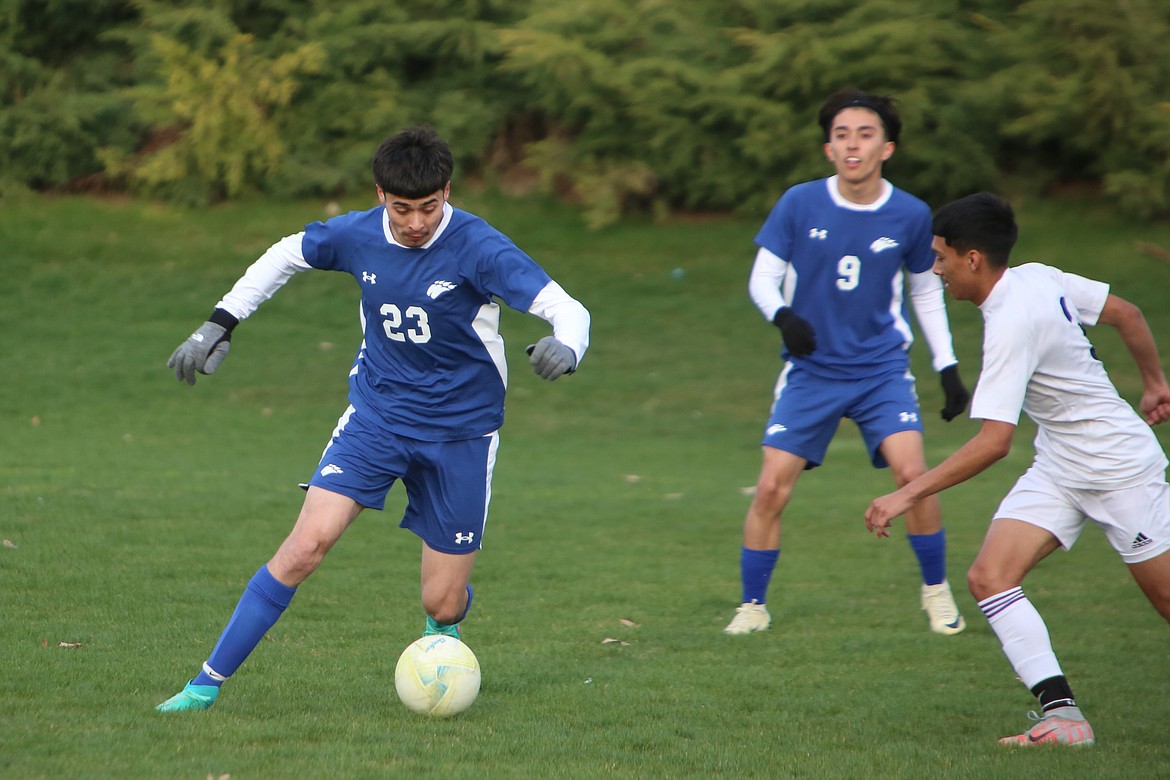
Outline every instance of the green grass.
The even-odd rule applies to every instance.
[[[740,527],[758,467],[758,443],[778,365],[778,335],[756,314],[745,293],[757,220],[715,219],[659,225],[631,223],[593,234],[568,210],[546,203],[475,196],[459,201],[507,231],[594,313],[593,345],[578,375],[547,385],[526,370],[521,349],[545,331],[540,321],[507,311],[503,324],[513,373],[486,545],[475,570],[476,607],[464,635],[484,666],[483,691],[470,712],[446,722],[412,716],[395,700],[391,677],[397,655],[420,631],[417,539],[395,527],[405,498],[397,487],[385,512],[363,514],[208,713],[165,718],[152,711],[203,662],[247,580],[292,526],[306,477],[344,406],[345,378],[358,338],[355,286],[342,275],[303,274],[240,327],[225,367],[193,388],[175,382],[164,361],[242,271],[272,241],[323,215],[323,203],[253,203],[192,212],[139,202],[33,198],[3,203],[0,302],[0,539],[0,700],[0,778],[565,777],[767,777],[1128,778],[1170,775],[1165,725],[1170,658],[1166,629],[1094,528],[1071,551],[1046,561],[1026,583],[1100,742],[1093,750],[1010,752],[994,740],[1023,727],[1032,702],[961,583],[997,501],[1031,459],[1027,425],[1007,461],[943,495],[952,581],[971,627],[955,639],[931,635],[918,608],[916,567],[903,537],[877,541],[865,533],[861,515],[870,498],[889,489],[889,474],[869,468],[854,427],[843,425],[825,466],[804,476],[786,517],[784,551],[771,591],[775,628],[762,637],[721,636],[737,600]],[[1170,343],[1170,263],[1135,248],[1138,241],[1170,248],[1170,226],[1127,223],[1084,203],[1040,202],[1023,206],[1020,260],[1037,259],[1114,281],[1118,293],[1144,306],[1166,357]],[[940,422],[941,394],[921,344],[914,352],[933,463],[974,433],[975,422]],[[950,306],[964,379],[974,385],[980,332],[978,311],[963,303]],[[1141,384],[1113,334],[1092,333],[1123,394],[1135,401]]]

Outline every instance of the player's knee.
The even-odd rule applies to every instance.
[[[977,600],[982,600],[1003,592],[1017,586],[1020,583],[1010,581],[1006,574],[993,565],[977,558],[967,572],[967,582],[970,593]]]
[[[792,486],[784,485],[774,481],[761,479],[757,484],[755,496],[753,500],[755,507],[760,513],[769,515],[774,514],[778,516],[788,502],[792,494]]]
[[[466,586],[457,589],[438,591],[424,588],[422,603],[425,612],[438,623],[451,624],[457,622],[462,617],[466,607]]]
[[[454,600],[446,600],[430,605],[424,603],[424,609],[429,616],[439,623],[444,624],[452,624],[459,621],[463,613],[463,605],[455,604]]]
[[[900,488],[912,481],[926,472],[925,464],[916,464],[912,465],[900,465],[896,467],[891,465],[891,471],[896,487]]]

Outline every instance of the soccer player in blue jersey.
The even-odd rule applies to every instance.
[[[529,348],[529,361],[538,376],[551,381],[575,370],[588,347],[590,318],[586,309],[508,238],[481,219],[448,203],[454,160],[447,144],[429,127],[411,127],[383,141],[371,164],[380,206],[314,223],[276,243],[254,263],[216,306],[210,318],[175,351],[168,363],[179,380],[194,384],[197,373],[212,374],[228,354],[233,329],[298,272],[315,269],[351,274],[361,289],[362,342],[349,375],[349,401],[309,483],[300,516],[271,559],[253,575],[206,663],[180,692],[155,708],[162,712],[207,709],[213,705],[221,688],[287,608],[295,592],[364,508],[382,509],[390,486],[401,479],[408,495],[401,525],[421,537],[421,602],[427,616],[424,633],[456,635],[472,603],[471,571],[484,534],[503,411],[507,372],[497,301],[549,321],[553,332]]]
[[[907,353],[913,339],[904,299],[907,286],[919,327],[930,347],[946,398],[942,416],[948,422],[964,410],[969,396],[958,374],[941,285],[932,271],[931,216],[928,205],[884,180],[881,169],[899,142],[901,122],[893,99],[847,88],[827,98],[819,113],[826,156],[836,175],[794,186],[783,194],[756,236],[757,254],[749,279],[749,295],[765,317],[781,330],[785,363],[777,381],[774,403],[762,442],[763,461],[754,497],[745,518],[741,556],[742,603],[724,633],[739,635],[765,630],[772,624],[765,597],[781,548],[781,517],[802,471],[821,465],[842,417],[852,419],[859,428],[874,467],[889,467],[896,485],[903,485],[926,471],[919,406]],[[923,578],[919,599],[932,631],[948,636],[965,628],[946,579],[946,545],[938,501],[928,497],[906,512],[907,534]]]
[[[1036,422],[1034,462],[1000,503],[968,575],[968,584],[1018,677],[1039,700],[1041,711],[1028,731],[998,740],[1005,746],[1092,745],[1096,737],[1077,703],[1054,651],[1046,624],[1021,587],[1025,576],[1055,549],[1072,547],[1089,519],[1101,528],[1150,603],[1170,622],[1170,487],[1166,480],[1167,458],[1150,426],[1170,421],[1170,390],[1153,335],[1139,307],[1110,292],[1110,285],[1038,263],[1009,265],[1018,230],[1011,205],[991,193],[977,193],[945,205],[933,218],[935,269],[954,298],[978,305],[984,322],[982,370],[971,405],[971,417],[983,420],[979,432],[939,465],[894,492],[873,500],[865,515],[866,527],[879,536],[886,534],[891,520],[917,501],[976,476],[1009,453],[1021,412]],[[1137,412],[1120,397],[1084,330],[1100,323],[1114,328],[1134,360],[1144,384]]]

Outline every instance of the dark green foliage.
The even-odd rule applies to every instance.
[[[220,0],[210,3],[109,0],[104,2],[0,0],[0,182],[50,190],[100,184],[196,202],[228,198],[250,191],[303,195],[341,195],[369,188],[368,158],[380,139],[408,124],[428,121],[452,142],[459,175],[484,178],[510,188],[539,186],[582,204],[592,225],[604,225],[632,211],[735,210],[759,215],[787,185],[830,172],[820,153],[816,111],[825,95],[847,84],[898,97],[905,122],[905,135],[887,170],[893,181],[935,203],[980,188],[1040,190],[1075,183],[1099,188],[1123,209],[1141,216],[1170,215],[1170,47],[1170,5],[1152,0],[1034,0],[1023,4],[989,0],[787,0],[698,0],[684,4],[662,0],[440,0],[420,5],[373,0]]]

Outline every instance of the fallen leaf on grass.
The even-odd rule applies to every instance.
[[[17,545],[9,539],[4,539],[2,542],[3,547],[10,549],[16,549]]]
[[[68,648],[72,649],[79,648],[83,645],[79,642],[75,643],[61,641],[57,643],[57,648]]]
[[[608,637],[602,640],[601,645],[618,643],[621,646],[629,646],[628,642],[616,638]]]
[[[623,618],[618,621],[623,625],[636,628],[641,626],[635,622],[628,619]]]

